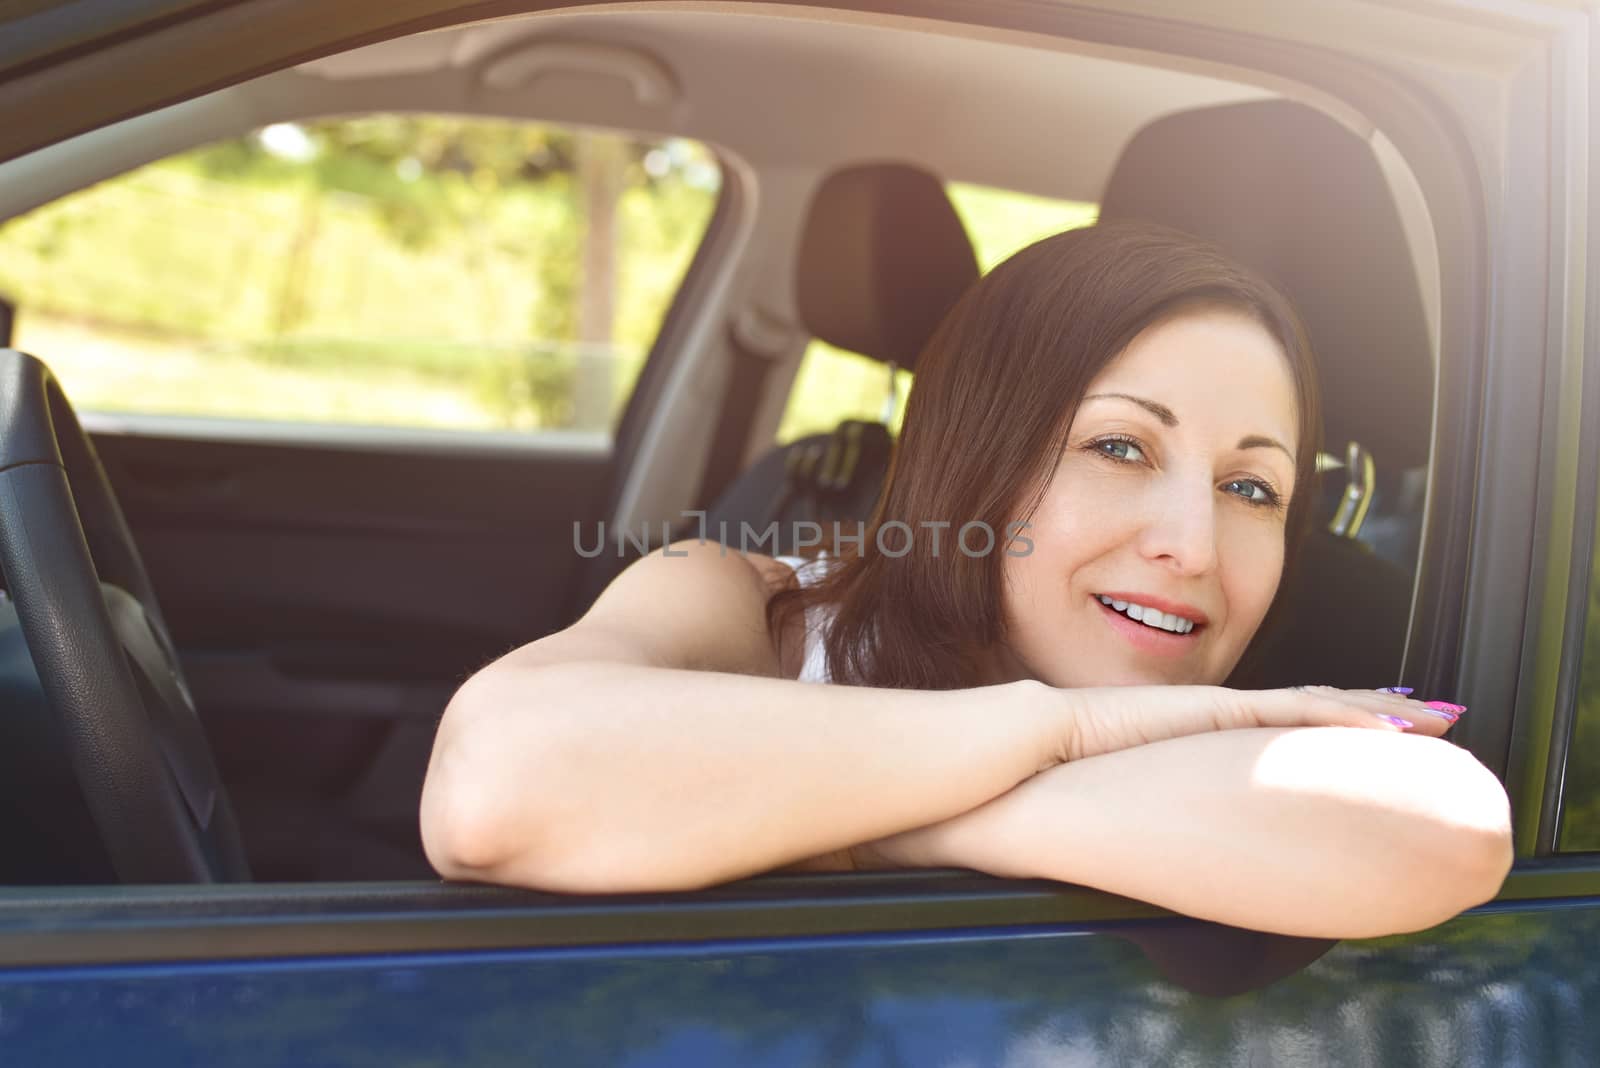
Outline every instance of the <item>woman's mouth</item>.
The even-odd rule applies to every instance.
[[[1178,634],[1188,634],[1196,627],[1196,620],[1171,612],[1165,612],[1158,608],[1102,594],[1096,597],[1102,604],[1127,617],[1148,627]]]
[[[1114,592],[1093,595],[1107,624],[1143,655],[1159,657],[1186,657],[1200,647],[1200,637],[1211,624],[1211,618],[1194,606],[1138,593]]]

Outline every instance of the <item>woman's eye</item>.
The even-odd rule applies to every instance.
[[[1135,462],[1143,461],[1145,457],[1140,447],[1131,441],[1120,439],[1108,439],[1097,443],[1096,448],[1104,454],[1114,459]]]
[[[1224,491],[1241,496],[1251,503],[1256,504],[1268,505],[1277,503],[1277,497],[1269,488],[1262,483],[1247,479],[1236,479],[1225,484]]]

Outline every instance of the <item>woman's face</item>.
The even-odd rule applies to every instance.
[[[1296,394],[1286,359],[1270,332],[1243,313],[1225,308],[1188,311],[1145,330],[1092,382],[1071,426],[1064,453],[1025,535],[1034,542],[1031,554],[1005,557],[1005,611],[1010,633],[997,666],[1002,677],[1033,677],[1061,687],[1222,682],[1236,664],[1272,602],[1283,566],[1287,507],[1294,487],[1297,420]]]

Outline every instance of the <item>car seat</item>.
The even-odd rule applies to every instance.
[[[938,178],[926,171],[900,162],[848,166],[821,181],[808,207],[796,269],[796,313],[809,334],[833,346],[884,363],[889,384],[896,369],[915,370],[916,358],[948,310],[980,275],[976,255],[960,219]],[[779,554],[796,552],[805,521],[819,524],[824,548],[832,544],[833,521],[849,536],[870,516],[884,483],[892,455],[892,436],[884,422],[846,420],[830,433],[810,435],[771,450],[723,487],[713,470],[741,450],[742,434],[717,435],[722,448],[703,492],[707,536],[738,547],[743,523],[759,534],[776,528],[776,542],[749,543],[750,550]],[[755,398],[729,396],[734,418],[747,414]],[[697,523],[683,526],[675,536],[693,536]],[[760,355],[735,352],[741,360],[760,361]]]

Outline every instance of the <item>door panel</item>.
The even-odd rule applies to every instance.
[[[1076,1064],[1258,1064],[1579,1065],[1600,1047],[1600,1017],[1584,1008],[1600,999],[1600,911],[1593,900],[1504,904],[1474,911],[1424,933],[1343,943],[1269,985],[1237,994],[1239,976],[1262,964],[1260,936],[1177,919],[961,930],[725,940],[671,945],[618,944],[368,956],[56,967],[0,971],[0,1034],[18,1063],[297,1065],[406,1064],[765,1065]]]
[[[324,446],[101,432],[95,440],[147,563],[237,809],[258,879],[427,877],[416,828],[416,803],[436,721],[455,686],[488,659],[559,628],[571,615],[577,575],[573,522],[597,522],[611,462],[604,451],[537,444],[521,449]]]
[[[327,117],[268,122],[63,195],[0,226],[0,286],[21,305],[15,343],[48,363],[92,432],[145,558],[232,796],[256,876],[265,880],[430,877],[417,832],[417,801],[436,722],[454,687],[489,659],[569,622],[579,594],[573,524],[600,523],[617,456],[654,400],[637,387],[654,351],[671,358],[667,322],[721,198],[721,167],[704,144],[498,116],[385,112],[382,89]]]

